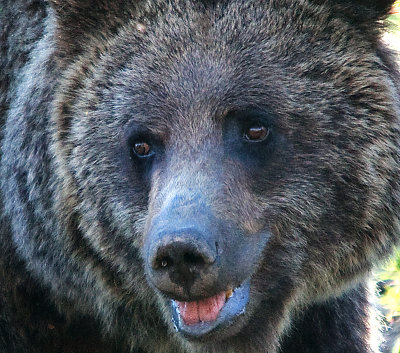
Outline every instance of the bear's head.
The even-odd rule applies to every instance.
[[[388,252],[396,240],[398,224],[399,163],[398,95],[389,70],[392,65],[380,42],[381,19],[387,14],[393,1],[313,1],[309,0],[193,1],[89,1],[54,1],[57,64],[62,70],[52,117],[55,128],[52,143],[60,177],[59,208],[71,238],[71,251],[90,277],[94,271],[101,290],[127,307],[139,301],[158,306],[169,328],[195,344],[211,344],[219,339],[237,347],[253,338],[255,347],[276,343],[293,314],[312,303],[336,295],[352,285],[369,271],[373,262]]]

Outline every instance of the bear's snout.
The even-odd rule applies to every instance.
[[[198,293],[198,288],[207,291],[213,284],[217,268],[216,264],[217,254],[216,247],[211,245],[208,241],[207,237],[200,230],[193,228],[187,228],[162,231],[152,235],[153,240],[148,253],[149,275],[152,282],[159,290],[172,296],[180,296],[182,291],[194,295],[204,295],[207,293]]]

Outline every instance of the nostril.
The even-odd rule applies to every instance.
[[[171,257],[167,256],[161,256],[157,257],[153,264],[153,268],[158,269],[166,269],[174,265],[174,263]]]
[[[199,269],[206,266],[214,263],[216,255],[213,251],[209,249],[207,245],[200,242],[196,242],[191,239],[181,239],[177,240],[172,238],[168,239],[164,238],[162,242],[152,250],[153,256],[150,255],[150,261],[151,265],[154,270],[185,270],[185,268]]]
[[[201,266],[211,262],[206,259],[204,255],[193,252],[178,251],[181,249],[172,248],[168,250],[169,255],[165,255],[165,248],[161,252],[164,254],[157,256],[153,264],[153,269],[168,269],[176,265],[191,266],[196,266],[201,267]]]

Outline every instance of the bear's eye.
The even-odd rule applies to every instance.
[[[268,137],[269,133],[269,129],[264,126],[253,126],[251,127],[245,131],[244,136],[245,139],[252,142],[259,142],[263,141]]]
[[[133,150],[136,155],[140,157],[147,157],[152,155],[153,154],[151,148],[149,144],[145,142],[136,142],[133,147]]]

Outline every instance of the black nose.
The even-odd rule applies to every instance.
[[[177,287],[187,290],[194,285],[196,281],[205,281],[204,274],[216,262],[216,248],[207,243],[206,238],[199,231],[192,229],[188,230],[158,234],[153,238],[157,239],[153,245],[149,250],[148,264],[150,264],[150,275],[154,284],[162,291],[172,293],[179,291]]]
[[[196,240],[192,237],[172,236],[174,235],[164,238],[154,252],[151,259],[152,268],[155,270],[162,269],[167,269],[182,270],[189,268],[197,268],[199,269],[205,266],[214,263],[215,259],[215,255],[207,245]]]

